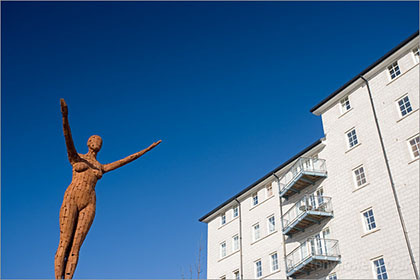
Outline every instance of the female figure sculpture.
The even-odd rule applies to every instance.
[[[97,154],[101,148],[102,144],[102,138],[96,135],[91,136],[87,142],[88,150],[87,154],[78,154],[76,150],[72,138],[68,118],[68,109],[64,99],[60,99],[63,120],[63,127],[68,156],[70,162],[73,168],[72,180],[65,193],[59,216],[60,226],[60,242],[55,257],[55,279],[72,279],[78,260],[80,248],[89,230],[95,215],[96,201],[95,186],[97,182],[101,178],[103,174],[118,168],[138,158],[158,145],[161,141],[155,142],[147,148],[118,161],[111,163],[102,165],[96,159]]]

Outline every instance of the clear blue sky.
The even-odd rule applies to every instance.
[[[95,220],[82,248],[75,278],[181,278],[183,272],[189,279],[189,266],[196,263],[200,235],[206,243],[206,225],[198,222],[199,218],[322,136],[321,119],[311,114],[309,109],[418,29],[418,2],[237,2],[157,3],[139,2],[2,2],[1,135],[1,278],[54,278],[53,260],[59,239],[58,215],[64,192],[71,180],[71,167],[67,159],[58,100],[65,97],[69,107],[69,118],[76,147],[81,154],[87,152],[86,141],[91,134],[102,135],[104,142],[98,158],[101,163],[108,163],[140,150],[159,139],[164,140],[160,146],[140,159],[103,177],[97,184],[97,208]],[[204,270],[206,251],[204,247],[203,256]]]

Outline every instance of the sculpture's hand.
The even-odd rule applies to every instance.
[[[73,140],[71,134],[70,126],[68,120],[68,108],[66,103],[64,99],[60,99],[61,111],[61,112],[63,116],[63,130],[67,148],[68,156],[69,160],[71,164],[78,162],[79,158],[78,154],[74,145]]]
[[[68,116],[68,108],[66,103],[64,99],[62,97],[60,100],[61,107],[61,111],[63,116],[66,117]]]
[[[147,150],[148,151],[149,151],[158,145],[162,142],[162,140],[158,140],[160,141],[155,142],[148,147]]]

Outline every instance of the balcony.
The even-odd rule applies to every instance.
[[[326,196],[305,195],[302,199],[297,202],[282,216],[283,230],[283,234],[291,235],[300,231],[304,231],[308,227],[316,223],[320,223],[324,219],[333,216],[333,212],[331,198]]]
[[[339,262],[341,258],[338,245],[338,240],[316,238],[310,238],[308,239],[286,256],[286,276],[295,278],[304,274],[308,274],[316,269],[335,262]]]
[[[279,183],[280,193],[280,197],[285,197],[286,199],[296,193],[300,193],[300,191],[309,185],[313,184],[320,179],[327,177],[327,172],[326,167],[325,160],[322,159],[302,157],[297,160],[289,170],[280,178]]]

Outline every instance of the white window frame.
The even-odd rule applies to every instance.
[[[252,206],[255,206],[259,204],[258,192],[257,192],[253,194],[252,195]]]
[[[417,47],[412,48],[411,52],[413,56],[414,61],[416,64],[420,62],[420,56],[419,58],[420,52],[419,54],[420,50],[420,46],[415,46]]]
[[[227,256],[227,246],[226,241],[224,241],[220,243],[220,258],[223,258]]]
[[[268,185],[266,185],[266,198],[268,198],[274,195],[273,188],[274,187],[270,184]]]
[[[275,215],[273,214],[268,217],[267,218],[267,231],[269,234],[276,231],[276,226]],[[273,219],[274,222],[273,226],[273,230],[271,227],[272,223],[271,225],[270,219]]]
[[[239,250],[239,235],[237,234],[233,236],[232,239],[232,251],[235,252]],[[235,240],[236,237],[236,242]]]
[[[220,224],[221,226],[225,225],[227,221],[226,220],[226,213],[222,213],[220,216]]]
[[[394,62],[390,64],[387,68],[388,72],[388,75],[391,81],[395,79],[401,75],[402,74],[401,69],[398,63],[398,61],[394,61]],[[392,71],[396,74],[394,75],[396,76],[392,77],[393,74],[390,72]]]
[[[415,140],[417,138],[419,138],[419,141],[420,141],[419,134],[416,135],[408,139],[407,142],[409,150],[410,155],[412,159],[413,160],[418,159],[420,156],[420,149],[416,152],[418,153],[417,157],[414,153],[412,144],[409,142]],[[416,146],[418,146],[420,142],[419,142],[417,141],[416,140],[417,144]]]
[[[339,104],[340,106],[340,110],[341,114],[343,114],[347,112],[352,109],[352,107],[349,99],[349,95],[348,95],[344,97],[340,100]],[[347,102],[349,107],[348,109],[347,106],[343,106],[346,105]]]
[[[360,188],[368,184],[367,175],[364,165],[363,164],[358,166],[352,170],[354,182],[354,184],[356,188]],[[363,175],[365,182],[359,185],[359,180],[358,182],[356,171],[360,171],[358,170],[363,169]]]
[[[240,273],[238,268],[237,270],[233,271],[233,279],[236,280],[240,280]]]
[[[260,223],[257,223],[252,226],[252,240],[255,241],[259,240],[261,237],[261,228],[259,224]],[[258,237],[256,233],[258,232]],[[258,227],[257,231],[256,228],[256,227]]]
[[[378,229],[377,220],[375,219],[374,212],[372,207],[366,209],[361,212],[361,214],[363,225],[364,232],[367,233],[371,232],[377,229]],[[372,211],[372,216],[374,220],[375,227],[369,229],[369,222],[371,221],[368,221],[366,215],[365,217],[365,213],[370,212],[368,211]]]
[[[235,218],[239,216],[239,206],[236,206],[232,208],[232,217]],[[236,216],[235,214],[236,212]]]
[[[334,272],[330,274],[329,274],[326,279],[329,280],[333,280],[338,279],[337,274],[338,273]]]
[[[278,253],[276,252],[274,252],[270,254],[270,270],[271,272],[275,272],[280,270],[279,261]],[[277,268],[274,267],[274,261],[273,256],[276,255]]]
[[[327,227],[323,229],[322,232],[322,238],[325,239],[330,239],[331,233],[331,229],[328,227]]]
[[[261,278],[263,274],[262,269],[262,263],[261,259],[254,261],[254,266],[255,276],[257,279]],[[260,274],[259,276],[258,266],[260,269]],[[259,267],[258,265],[259,262]]]
[[[357,132],[355,127],[354,127],[345,132],[346,141],[347,145],[347,149],[349,150],[359,145],[360,143],[359,136],[358,138]],[[351,145],[350,139],[348,135],[350,133],[354,131],[355,138],[357,142],[356,144]],[[352,143],[353,141],[353,134],[352,136]]]
[[[408,115],[414,111],[409,97],[408,94],[406,94],[396,100],[396,104],[399,114],[400,118],[402,118]],[[399,103],[401,101],[406,98],[408,99],[408,101],[409,107],[407,107],[405,106],[406,104],[404,102],[404,111],[405,110],[407,111],[408,108],[410,108],[410,111],[405,113],[403,116],[403,112]]]
[[[378,278],[377,267],[375,264],[375,261],[383,260],[383,265],[385,269],[385,272],[388,280],[389,278],[390,280],[384,259],[384,258],[385,257],[381,256],[373,259],[371,259],[372,267],[374,278],[375,279],[382,279],[383,275],[381,275],[381,278]]]

